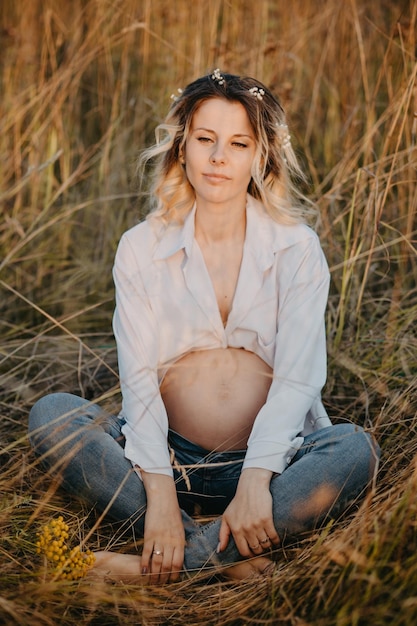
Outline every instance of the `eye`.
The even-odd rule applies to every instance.
[[[247,144],[240,142],[235,141],[232,145],[238,148],[243,148],[241,149],[247,148]]]
[[[202,143],[208,143],[212,141],[213,140],[209,137],[205,136],[200,136],[202,137],[197,137],[197,141],[201,142]]]

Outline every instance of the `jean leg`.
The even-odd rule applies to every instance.
[[[90,507],[95,507],[114,521],[125,523],[133,529],[135,536],[143,537],[146,506],[146,493],[142,482],[124,455],[123,448],[124,437],[121,432],[121,421],[116,417],[108,414],[98,406],[72,394],[64,393],[56,393],[41,398],[33,407],[29,416],[29,438],[35,452],[51,474],[60,478],[65,489],[69,492],[81,497]],[[186,513],[182,512],[186,536],[194,532],[197,526]]]
[[[285,472],[271,481],[271,489],[274,505],[274,521],[275,527],[282,541],[287,537],[295,538],[320,526],[330,519],[336,519],[355,501],[361,496],[375,475],[379,456],[379,448],[372,436],[353,424],[347,423],[330,426],[315,432],[305,437],[304,443]]]
[[[290,466],[280,475],[272,479],[270,488],[273,498],[273,512],[274,524],[282,541],[288,536],[296,537],[305,532],[314,530],[328,518],[338,517],[347,507],[354,500],[362,493],[373,478],[376,470],[379,451],[371,436],[360,428],[351,424],[341,424],[322,429],[305,437],[304,444],[295,456]],[[212,567],[231,564],[242,559],[232,538],[224,552],[216,554],[221,520],[220,518],[196,531],[189,540],[185,564],[186,568],[191,570],[207,566]]]
[[[32,408],[29,418],[29,437],[35,452],[51,474],[60,478],[65,489],[71,493],[78,495],[91,506],[105,512],[112,520],[127,521],[134,527],[137,534],[143,535],[143,525],[146,502],[145,490],[141,481],[134,471],[130,462],[125,458],[122,446],[117,441],[117,437],[122,441],[118,419],[105,413],[100,407],[74,395],[66,393],[56,393],[41,398]]]

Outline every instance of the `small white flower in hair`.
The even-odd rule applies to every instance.
[[[249,89],[249,92],[253,94],[259,101],[263,100],[263,97],[265,93],[264,89],[256,87],[253,87]]]
[[[291,143],[291,138],[289,133],[287,124],[283,123],[277,123],[276,125],[278,129],[278,135],[280,139],[281,145],[283,149],[290,147]]]
[[[174,102],[178,101],[181,96],[183,92],[184,91],[180,88],[177,89],[177,94],[171,94],[170,99],[174,101]]]
[[[224,78],[221,73],[219,68],[216,68],[211,76],[212,80],[216,81],[219,85],[223,85],[225,81]]]

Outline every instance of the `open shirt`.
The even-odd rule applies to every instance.
[[[149,472],[172,475],[167,439],[168,419],[159,388],[166,370],[180,358],[192,351],[220,348],[242,348],[256,354],[273,369],[273,377],[266,402],[256,417],[248,443],[243,468],[253,467],[268,469],[275,473],[283,472],[302,443],[304,435],[331,424],[321,401],[321,390],[326,380],[326,343],[324,319],[329,283],[329,270],[317,236],[314,231],[304,224],[284,225],[276,222],[267,214],[262,204],[248,195],[246,213],[246,233],[240,272],[232,306],[226,326],[222,322],[213,286],[200,249],[194,237],[195,206],[181,225],[164,223],[160,218],[152,217],[128,230],[120,240],[113,269],[116,297],[113,327],[117,345],[122,399],[121,415],[124,419],[125,455],[133,464]]]

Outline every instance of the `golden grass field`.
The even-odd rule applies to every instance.
[[[417,123],[416,48],[417,0],[75,0],[2,0],[0,7],[0,467],[0,624],[31,625],[223,625],[414,626],[417,622],[417,224],[416,145]],[[232,72],[254,75],[273,88],[287,109],[293,141],[311,183],[305,192],[320,210],[318,229],[333,277],[327,314],[329,373],[324,399],[330,415],[366,426],[374,432],[383,448],[379,478],[367,500],[341,522],[318,533],[279,555],[280,566],[271,579],[231,583],[198,576],[163,588],[57,580],[35,552],[36,533],[40,525],[61,514],[69,525],[72,545],[125,550],[127,541],[74,498],[70,499],[39,468],[26,439],[27,413],[36,399],[50,390],[71,390],[117,410],[120,401],[114,341],[110,330],[113,301],[111,266],[120,234],[144,215],[144,192],[138,190],[134,164],[141,149],[152,141],[154,127],[162,119],[177,88],[216,67]]]

